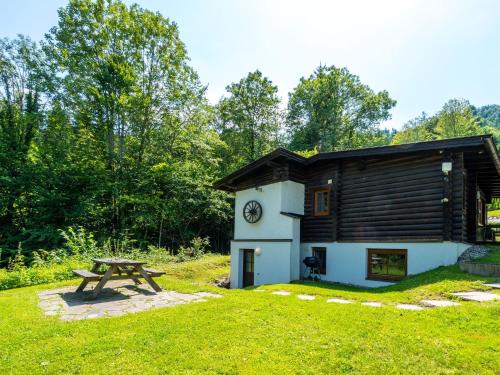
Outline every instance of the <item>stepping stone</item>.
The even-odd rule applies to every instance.
[[[422,300],[421,303],[428,306],[435,307],[444,307],[457,306],[461,305],[459,303],[447,300]]]
[[[382,307],[382,303],[378,302],[363,302],[362,304],[366,306],[377,307]]]
[[[271,293],[275,295],[286,296],[290,295],[291,293],[287,291],[274,291],[276,292]]]
[[[208,292],[198,292],[193,294],[201,297],[216,298],[220,298],[224,297],[222,295]]]
[[[424,308],[420,306],[411,304],[399,304],[395,307],[399,309],[410,310],[415,310],[415,311],[419,310],[423,310]]]
[[[328,303],[332,303],[349,304],[353,302],[348,300],[336,298],[331,298],[326,301]]]
[[[482,284],[485,286],[492,287],[490,288],[500,289],[500,282],[496,282],[498,283],[494,283]]]
[[[255,292],[264,292],[267,290],[259,289],[254,289]]]
[[[488,301],[496,300],[500,300],[500,295],[494,294],[495,293],[479,292],[464,292],[460,293],[451,293],[454,295],[466,300],[481,302]]]
[[[303,300],[314,300],[315,298],[315,296],[309,295],[304,295],[300,294],[302,295],[297,295],[297,298]]]

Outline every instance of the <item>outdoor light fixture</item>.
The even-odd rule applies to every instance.
[[[452,169],[452,162],[443,162],[442,165],[442,170],[444,174],[448,175],[449,173]]]
[[[256,247],[254,252],[256,256],[260,256],[262,253],[262,251],[260,247]]]

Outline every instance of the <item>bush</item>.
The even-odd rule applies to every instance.
[[[84,228],[80,226],[75,227],[69,227],[66,231],[62,230],[60,231],[62,236],[66,242],[65,245],[70,253],[70,254],[88,259],[94,257],[101,255],[102,251],[98,248],[97,243],[94,238],[93,233],[89,232]]]
[[[178,252],[178,257],[179,261],[183,261],[187,259],[196,259],[200,257],[204,254],[209,251],[210,246],[209,237],[202,238],[200,237],[196,237],[191,240],[191,245],[187,247],[181,246]]]

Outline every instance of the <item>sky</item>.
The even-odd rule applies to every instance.
[[[180,35],[187,48],[193,66],[198,73],[202,82],[208,85],[207,97],[214,103],[225,94],[225,87],[232,82],[238,81],[252,71],[258,69],[278,86],[280,96],[285,104],[289,93],[298,84],[300,77],[309,77],[320,64],[347,68],[375,91],[386,90],[398,103],[392,111],[392,118],[381,126],[399,129],[407,121],[425,112],[433,115],[450,98],[465,98],[475,105],[500,104],[500,0],[420,0],[337,1],[307,0],[137,0],[126,3],[136,2],[145,8],[159,12],[178,24]],[[28,35],[35,40],[41,40],[46,32],[57,23],[57,9],[68,2],[61,0],[0,0],[0,37],[14,37],[19,33]]]

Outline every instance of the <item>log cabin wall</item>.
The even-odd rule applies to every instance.
[[[443,155],[439,154],[429,155],[419,155],[388,159],[359,161],[345,161],[342,170],[342,182],[340,206],[338,214],[340,219],[339,240],[348,242],[389,241],[438,241],[443,240],[443,204],[441,200],[443,196],[443,176],[442,167]]]
[[[467,173],[467,189],[466,193],[467,197],[466,207],[467,205],[466,215],[467,237],[468,242],[476,242],[477,238],[477,194],[478,190],[477,183],[477,177],[476,173],[471,171]]]
[[[468,175],[464,165],[463,153],[436,153],[422,154],[388,158],[379,158],[332,160],[320,161],[306,167],[287,162],[269,164],[235,182],[238,190],[289,180],[305,183],[305,197],[304,216],[301,220],[301,242],[406,242],[443,241],[470,242],[475,240],[476,183],[474,174]],[[330,215],[314,216],[314,193],[317,188],[330,188]],[[442,171],[443,160],[452,160],[452,171],[446,179]],[[450,201],[446,203],[440,201],[446,197]]]
[[[452,229],[452,241],[459,242],[468,242],[467,233],[467,172],[464,165],[464,153],[455,153],[452,157],[453,162],[452,177],[453,195],[451,204],[452,206],[453,224]]]
[[[248,174],[234,182],[235,188],[237,191],[264,185],[277,182],[289,180],[301,183],[304,183],[304,168],[296,163],[292,162],[282,161],[280,162],[271,162],[267,165],[263,166],[252,173]]]
[[[304,216],[301,221],[301,242],[331,242],[336,240],[336,228],[338,216],[335,209],[338,192],[336,188],[338,184],[338,167],[339,163],[336,161],[325,161],[310,167],[305,174],[306,179],[305,190],[305,197]],[[314,192],[320,188],[330,188],[330,214],[323,216],[314,216],[313,212]],[[332,184],[327,183],[331,180]]]

